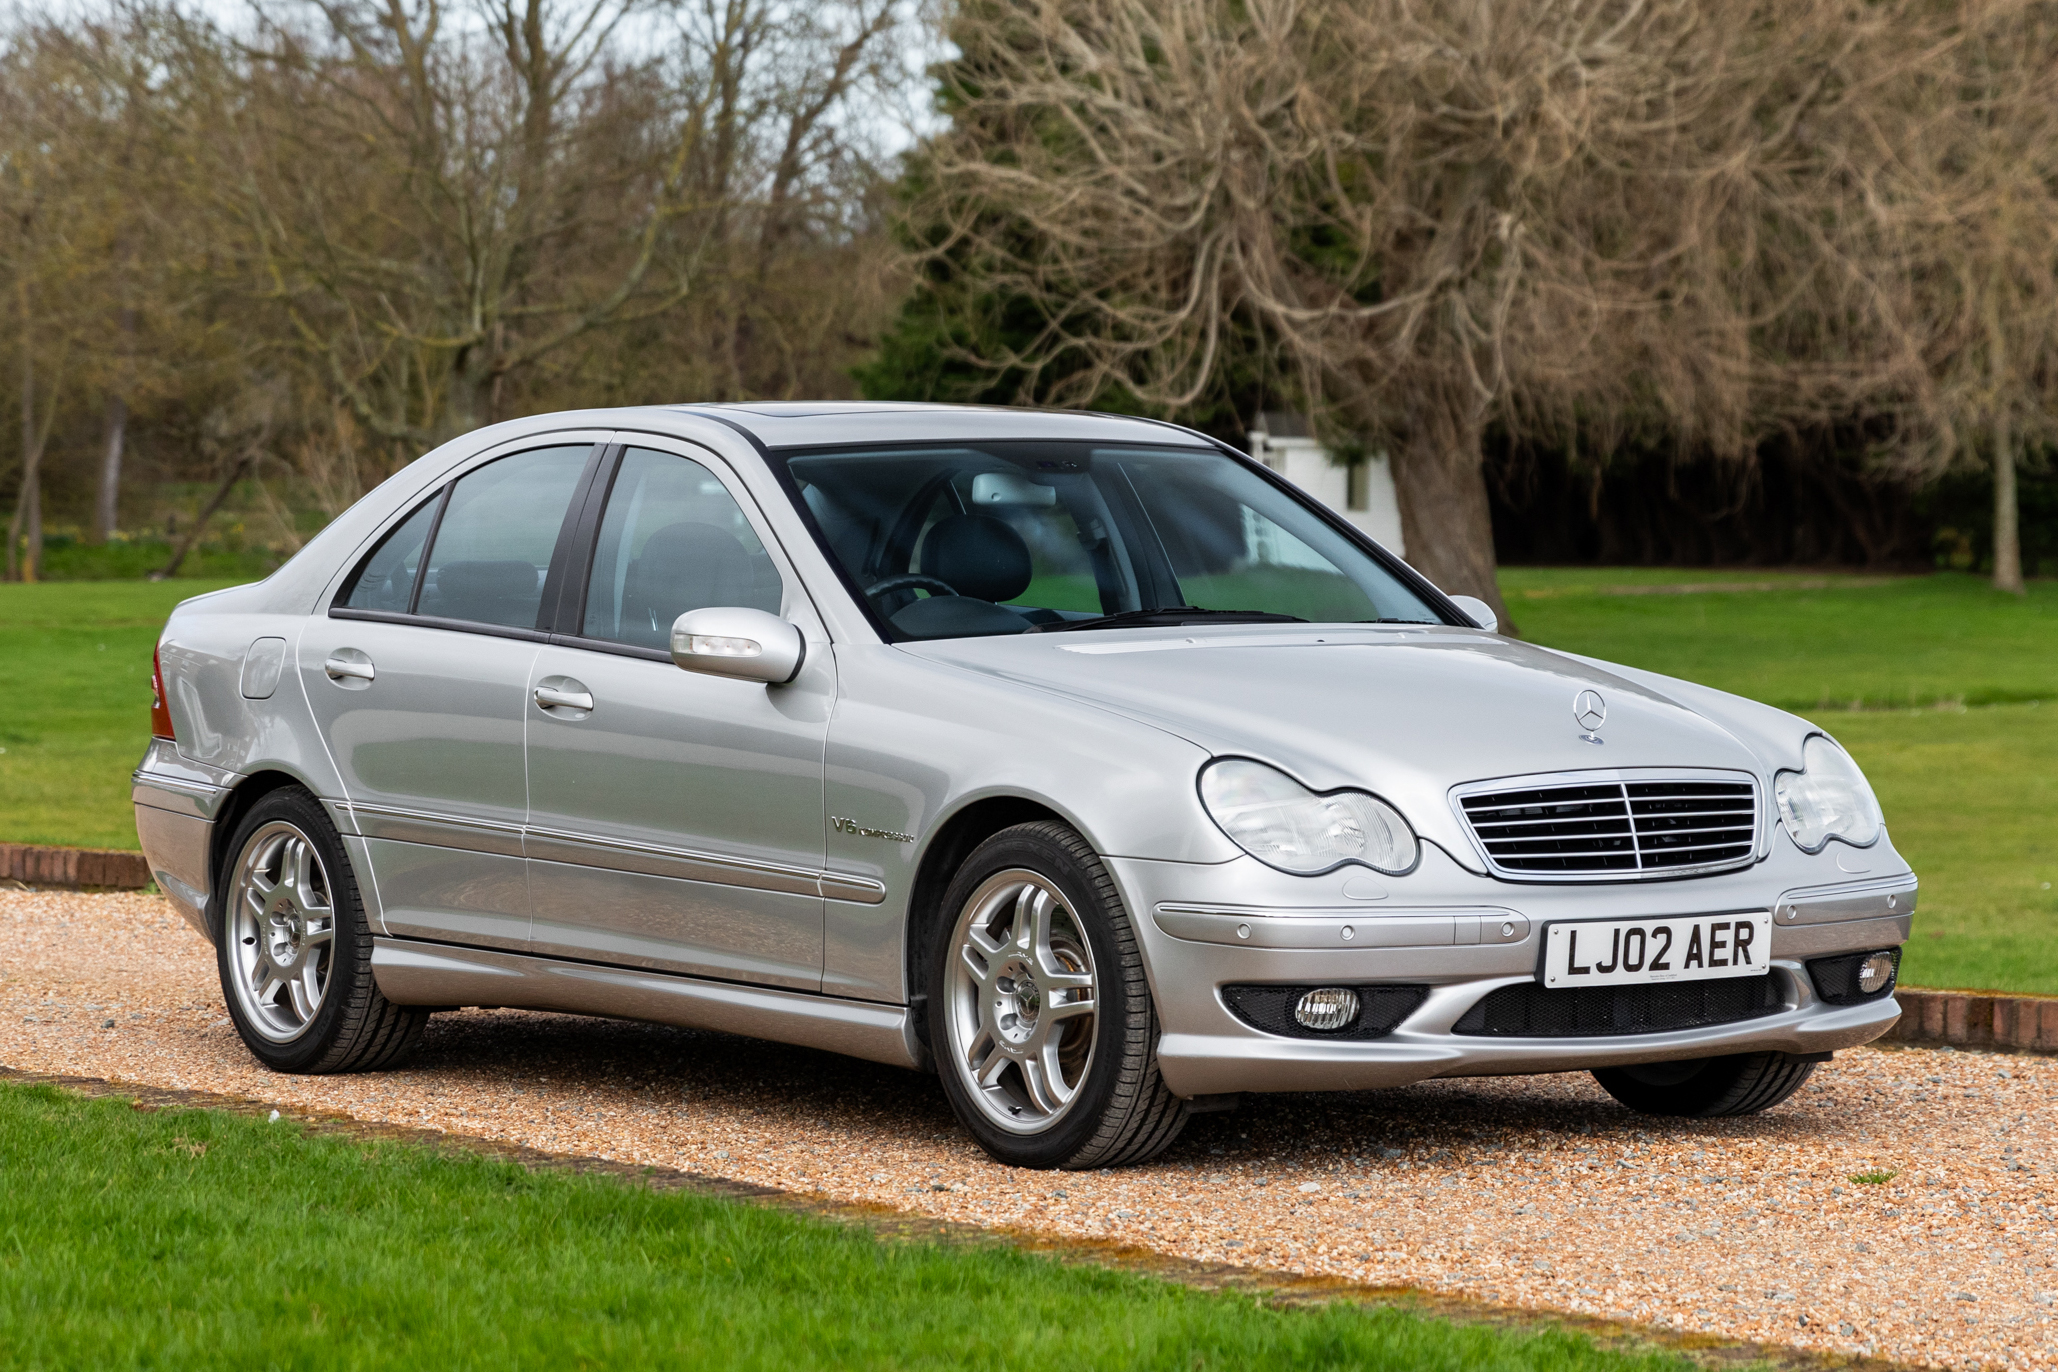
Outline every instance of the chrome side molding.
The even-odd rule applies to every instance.
[[[653,845],[589,834],[475,820],[384,806],[344,802],[352,823],[338,828],[372,837],[722,885],[783,892],[865,904],[883,904],[887,889],[882,882],[861,876]]]
[[[359,835],[377,838],[520,858],[523,854],[523,832],[521,826],[359,803],[347,803]]]

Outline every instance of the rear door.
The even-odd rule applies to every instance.
[[[590,479],[601,449],[589,438],[532,444],[474,465],[405,515],[354,570],[325,614],[309,620],[297,652],[300,679],[340,774],[363,844],[376,903],[390,934],[517,949],[528,947],[531,913],[521,838],[528,805],[524,729],[530,670],[546,640],[544,611],[574,498]]]

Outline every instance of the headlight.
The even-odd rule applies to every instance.
[[[1863,848],[1878,839],[1883,826],[1883,814],[1860,769],[1846,753],[1822,735],[1809,737],[1803,748],[1803,771],[1779,771],[1773,784],[1781,819],[1796,844],[1809,854],[1819,852],[1832,837]]]
[[[1410,826],[1394,808],[1372,795],[1350,790],[1318,795],[1274,767],[1244,759],[1226,759],[1211,763],[1200,775],[1200,792],[1206,810],[1223,831],[1244,851],[1275,868],[1302,875],[1320,874],[1350,861],[1396,876],[1414,869],[1419,847]]]

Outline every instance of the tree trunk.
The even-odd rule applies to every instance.
[[[483,342],[460,353],[454,361],[449,376],[447,398],[441,420],[432,428],[432,439],[437,444],[467,434],[480,426],[483,405],[490,383],[487,373],[488,360]]]
[[[1490,509],[1481,448],[1483,426],[1464,398],[1429,400],[1415,411],[1392,456],[1402,532],[1408,562],[1446,593],[1476,596],[1493,608],[1500,621],[1500,632],[1514,634],[1515,626],[1498,589]]]
[[[2025,592],[2020,550],[2016,469],[2010,424],[2005,411],[1996,418],[1994,441],[1994,493],[1993,584],[1996,589],[2021,595]]]
[[[7,579],[36,582],[42,549],[41,505],[39,473],[41,450],[35,419],[35,376],[26,271],[18,281],[20,312],[22,478],[8,532],[7,547]]]
[[[105,426],[106,439],[93,518],[91,540],[95,545],[104,544],[117,529],[119,510],[119,493],[128,409],[124,398],[117,393],[108,397]]]
[[[21,579],[25,582],[40,581],[41,563],[44,546],[40,481],[40,460],[42,455],[40,449],[34,455],[33,462],[25,472],[20,506],[25,512],[23,540],[24,549],[21,567]]]
[[[106,440],[89,541],[97,545],[104,543],[118,528],[120,482],[129,412],[124,388],[132,375],[138,316],[135,308],[125,305],[117,311],[117,328],[122,344],[122,380],[108,396],[106,415]]]
[[[149,575],[149,580],[158,581],[169,579],[176,574],[183,562],[200,540],[209,521],[226,501],[235,485],[255,459],[255,453],[250,453],[234,461],[210,499],[200,510],[181,543],[165,566]]]
[[[8,528],[5,556],[5,580],[12,582],[20,579],[20,541],[27,496],[30,489],[29,462],[34,436],[33,413],[34,384],[33,357],[29,345],[28,331],[24,322],[21,343],[22,480]]]

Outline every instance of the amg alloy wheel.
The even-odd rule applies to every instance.
[[[329,878],[309,837],[285,819],[265,823],[247,839],[236,866],[224,930],[230,988],[251,1030],[271,1043],[288,1043],[302,1036],[324,1002],[333,966],[335,911]]]
[[[1062,1118],[1075,1102],[1092,1061],[1094,1045],[1095,984],[1091,952],[1075,916],[1053,884],[1034,872],[1016,867],[990,876],[967,901],[951,939],[956,948],[945,993],[950,1056],[968,1093],[991,1122],[1013,1133],[1036,1134]]]
[[[372,936],[340,838],[314,796],[291,786],[264,795],[244,816],[231,843],[229,864],[217,886],[223,902],[216,959],[230,1016],[250,1052],[275,1071],[319,1073],[367,1070],[398,1065],[420,1042],[429,1011],[392,1005],[379,993],[371,972]]]
[[[989,1153],[1014,1166],[1086,1168],[1141,1161],[1169,1146],[1184,1125],[1187,1107],[1164,1088],[1155,1063],[1156,1017],[1132,926],[1104,865],[1081,836],[1063,824],[1037,821],[1000,832],[969,855],[946,895],[931,956],[930,1036],[945,1088],[960,1119]]]

